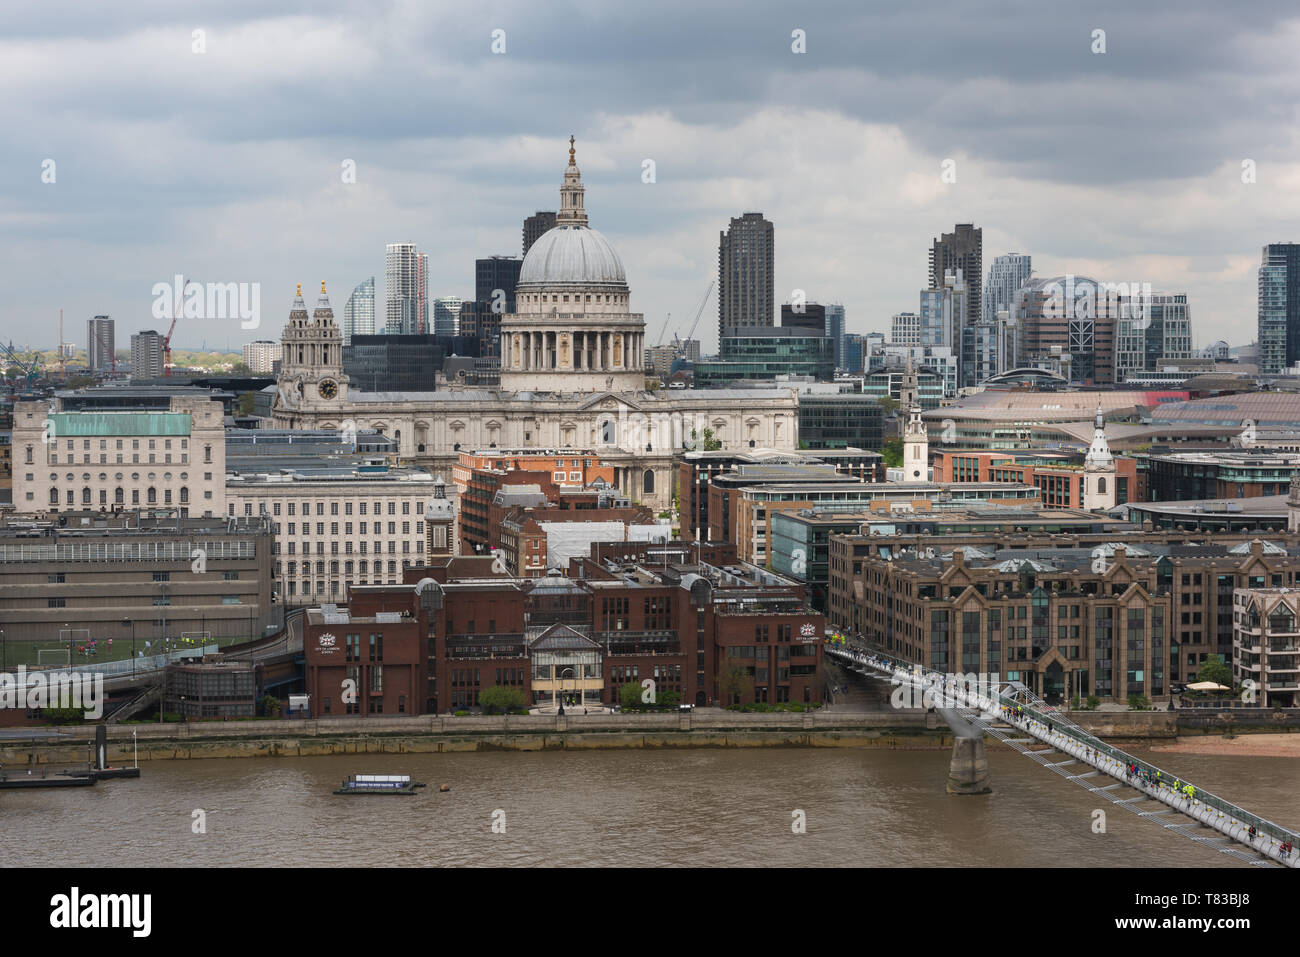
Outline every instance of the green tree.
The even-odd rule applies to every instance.
[[[722,446],[721,441],[717,439],[712,429],[706,427],[703,431],[702,437],[698,435],[697,430],[692,429],[691,436],[693,446],[696,450],[705,451],[713,451],[720,450]]]
[[[252,370],[247,364],[242,361],[236,361],[232,366],[230,374],[233,376],[249,376],[253,374]]]
[[[485,689],[480,693],[479,702],[487,714],[504,713],[525,708],[525,695],[521,689],[513,687],[495,685]]]
[[[899,408],[899,402],[888,396],[877,397],[877,403],[885,416],[893,415]]]
[[[1197,681],[1211,681],[1227,687],[1233,687],[1233,680],[1231,671],[1221,655],[1210,655],[1197,671]]]
[[[903,464],[903,455],[904,453],[903,442],[901,438],[894,438],[885,441],[882,446],[881,451],[884,461],[886,467],[900,468]]]
[[[238,414],[242,416],[249,416],[253,414],[255,398],[254,392],[246,392],[239,395],[238,400]]]
[[[719,689],[725,704],[732,704],[738,695],[742,702],[746,699],[752,697],[753,679],[750,670],[729,661],[726,667],[720,675]]]
[[[94,380],[91,376],[77,375],[68,377],[65,383],[66,388],[75,390],[85,388],[94,384]]]
[[[629,681],[619,687],[619,704],[625,710],[635,710],[642,707],[642,688],[639,682]]]
[[[73,707],[63,708],[53,708],[47,707],[40,710],[42,718],[52,724],[69,724],[80,723],[85,720],[85,713],[83,709]]]

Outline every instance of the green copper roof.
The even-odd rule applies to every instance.
[[[191,432],[191,415],[187,413],[125,412],[88,413],[78,412],[74,413],[58,413],[51,415],[53,438],[121,436],[189,436]]]

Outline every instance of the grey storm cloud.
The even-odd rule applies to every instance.
[[[157,324],[148,314],[151,286],[179,272],[215,281],[261,281],[268,326],[251,334],[207,321],[178,332],[178,345],[229,344],[277,335],[294,283],[329,279],[336,308],[354,283],[383,271],[383,243],[414,240],[431,254],[431,295],[469,295],[475,256],[518,251],[520,220],[537,208],[554,208],[569,132],[576,134],[594,224],[618,244],[653,342],[670,313],[688,313],[716,266],[717,234],[731,216],[759,208],[777,223],[778,297],[795,288],[847,306],[850,330],[886,329],[891,313],[915,309],[930,238],[961,220],[985,227],[985,260],[1013,249],[1034,254],[1037,272],[1121,272],[1189,293],[1200,338],[1253,336],[1254,268],[1262,243],[1283,240],[1299,209],[1293,52],[1300,28],[1290,2],[1092,3],[997,2],[871,3],[304,3],[273,0],[180,6],[171,2],[31,4],[7,12],[0,44],[0,122],[0,260],[9,265],[0,337],[50,346],[58,308],[75,324],[98,312],[119,317],[119,337]],[[945,192],[936,185],[941,160],[955,158],[959,183]],[[1244,157],[1259,163],[1259,183],[1244,188],[1235,173]],[[342,160],[357,161],[357,185],[340,183]],[[791,30],[807,31],[807,54],[791,53]],[[640,182],[642,159],[656,160],[658,183]],[[505,30],[507,54],[489,52],[494,29]],[[41,183],[43,160],[57,161],[57,183]],[[1095,29],[1106,31],[1106,54],[1090,50]],[[194,29],[204,30],[206,53],[191,52]]]

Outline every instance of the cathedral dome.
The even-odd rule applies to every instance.
[[[627,284],[622,262],[609,240],[599,231],[580,225],[560,225],[551,229],[534,242],[524,259],[520,273],[519,284],[554,284],[567,285],[589,283],[606,283]]]

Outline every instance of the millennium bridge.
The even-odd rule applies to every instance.
[[[982,737],[989,735],[1072,782],[1126,810],[1203,845],[1256,866],[1300,868],[1300,856],[1294,848],[1300,834],[1261,817],[1104,742],[1048,706],[1019,682],[1001,682],[995,686],[975,687],[955,676],[930,672],[914,664],[827,641],[826,654],[856,673],[887,679],[896,686],[907,687],[942,714],[954,731],[955,739],[948,789],[954,793],[986,793],[990,790]],[[1029,747],[1040,742],[1048,747]]]

